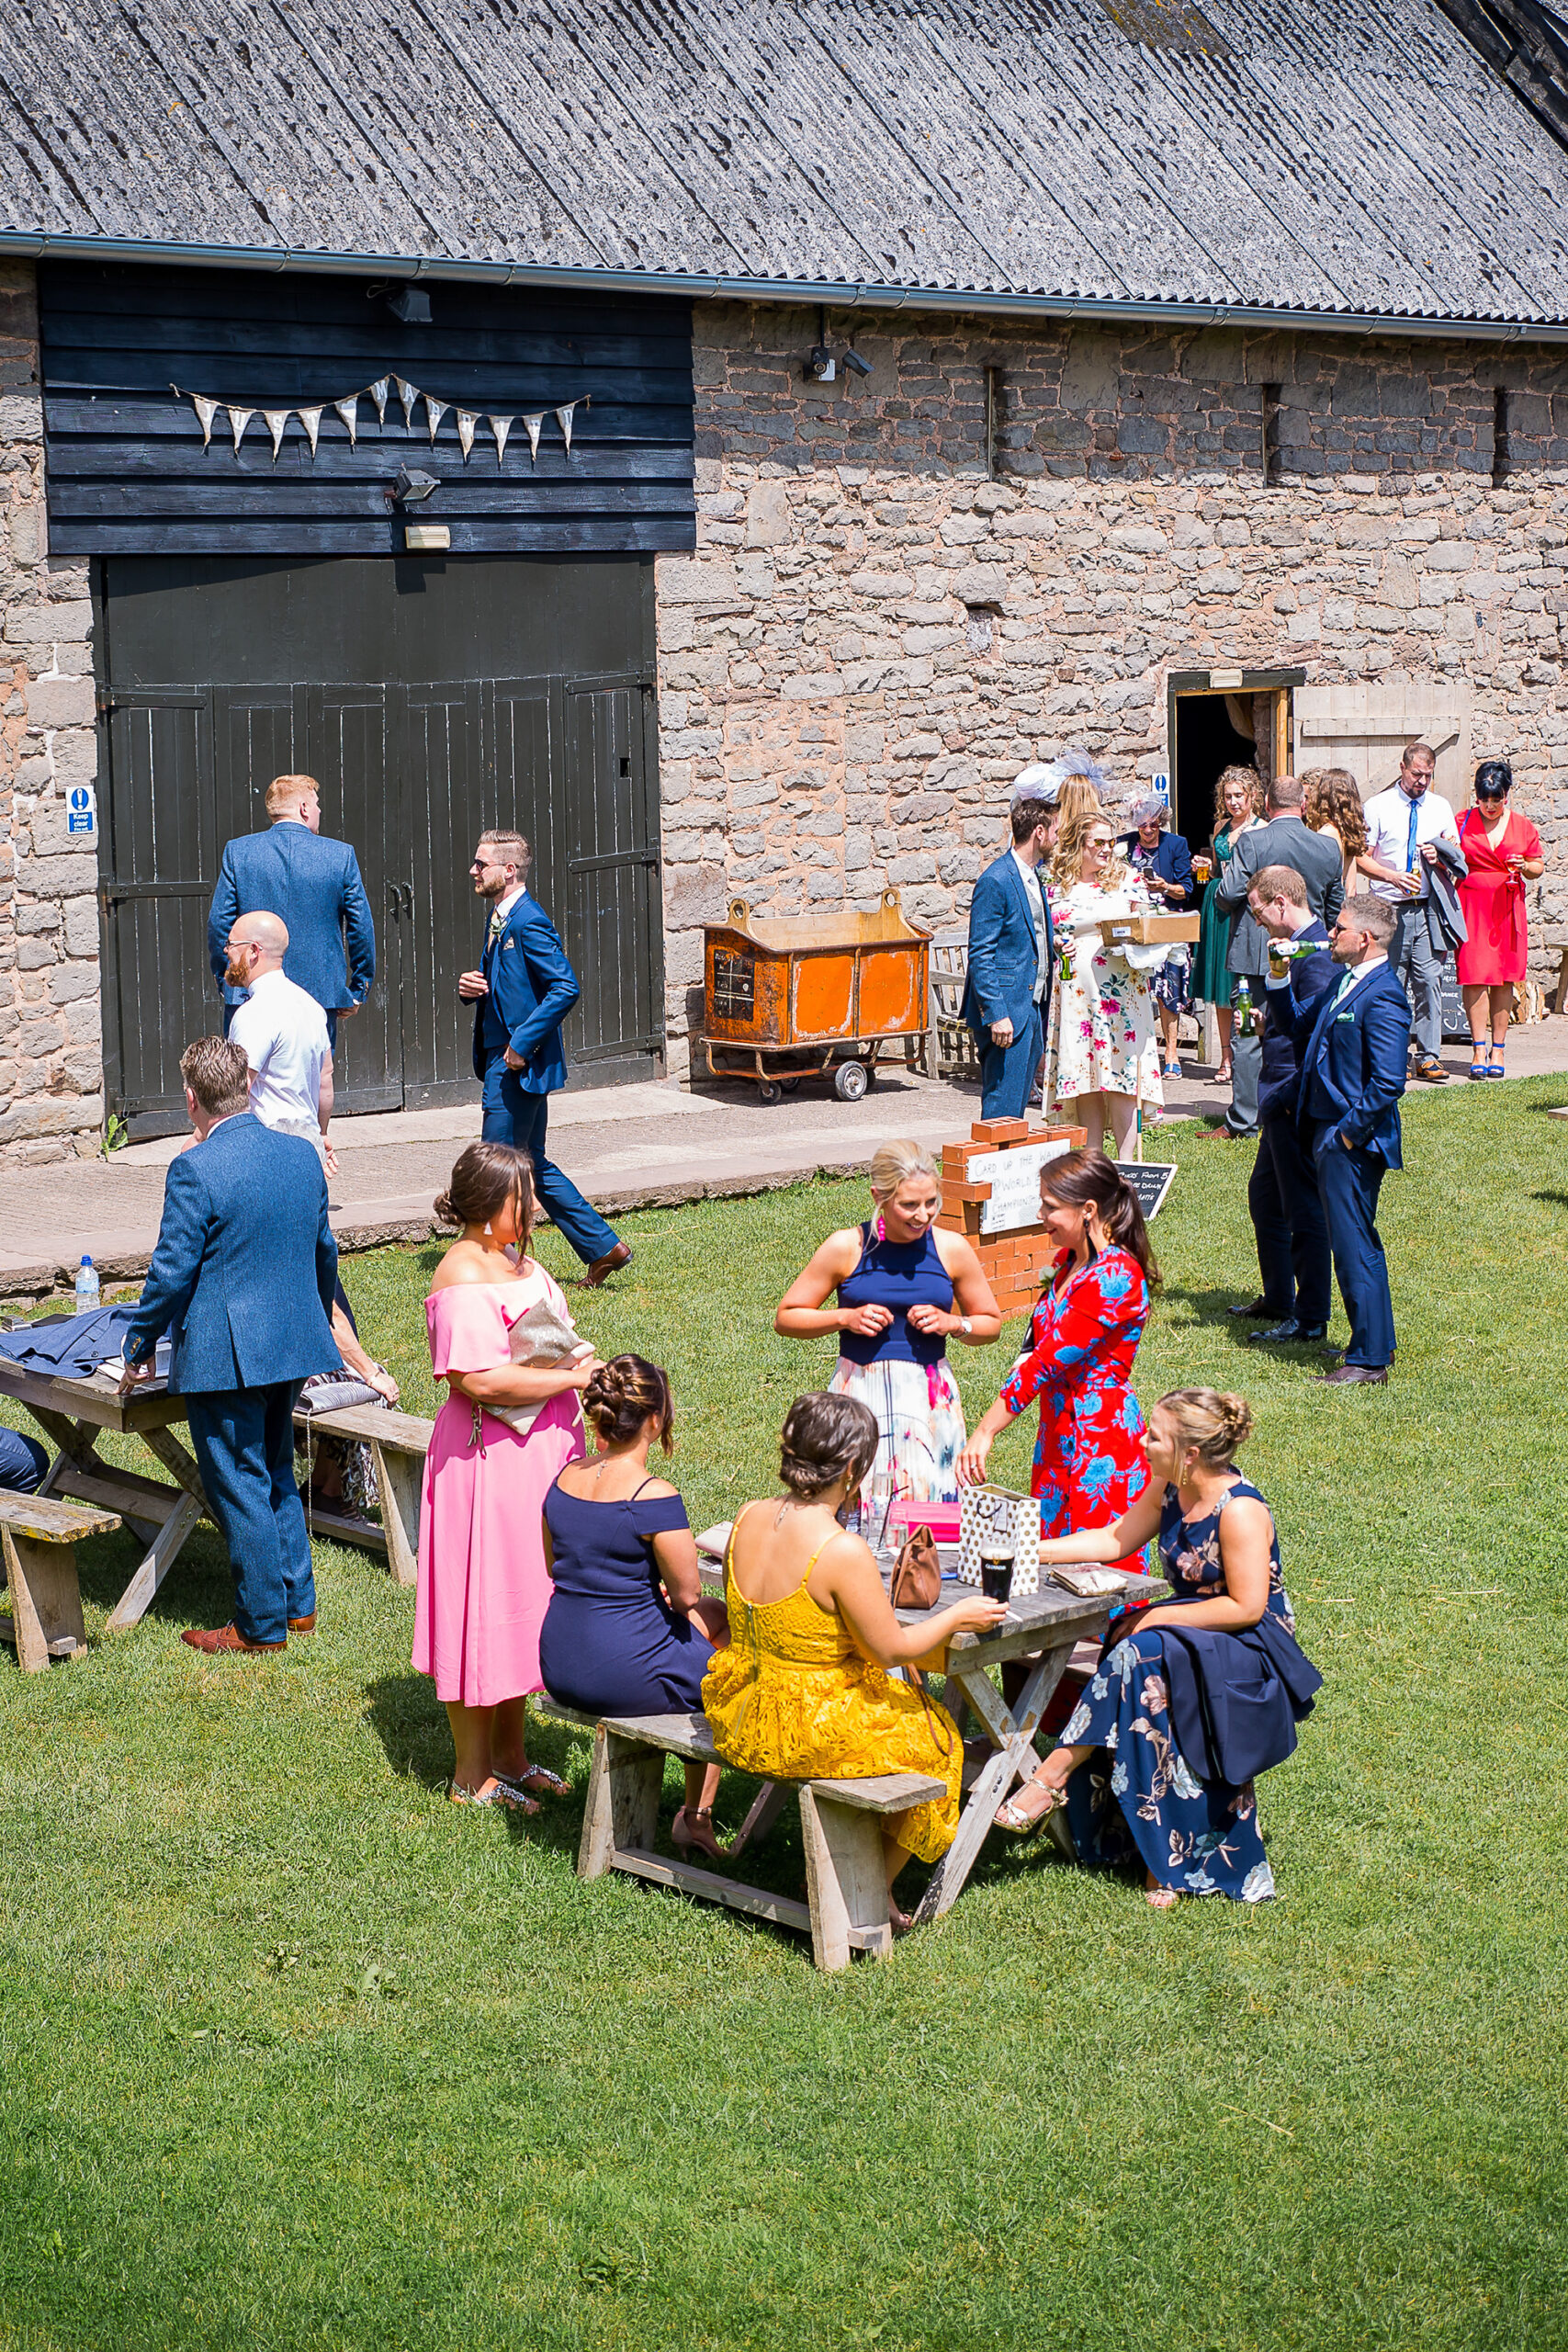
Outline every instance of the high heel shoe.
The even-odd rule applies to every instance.
[[[694,1848],[715,1860],[728,1859],[728,1849],[720,1843],[713,1827],[711,1808],[694,1809],[683,1806],[677,1811],[671,1828],[672,1843],[683,1856]]]

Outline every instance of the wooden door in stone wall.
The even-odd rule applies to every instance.
[[[1425,739],[1437,752],[1436,788],[1458,809],[1470,799],[1472,703],[1469,689],[1453,684],[1406,679],[1298,687],[1293,697],[1295,772],[1328,766],[1343,766],[1356,775],[1364,799],[1395,782],[1405,743]]]

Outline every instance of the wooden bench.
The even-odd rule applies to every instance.
[[[321,1412],[296,1411],[295,1423],[299,1430],[369,1444],[381,1498],[382,1524],[336,1512],[307,1499],[307,1518],[311,1530],[352,1544],[384,1553],[400,1585],[412,1587],[416,1583],[421,1500],[424,1462],[434,1426],[433,1420],[381,1407],[356,1405]]]
[[[880,1822],[946,1793],[943,1781],[908,1774],[764,1784],[736,1846],[772,1825],[792,1784],[797,1788],[807,1866],[807,1901],[803,1904],[681,1860],[667,1860],[653,1852],[665,1755],[706,1764],[722,1762],[702,1713],[593,1719],[546,1700],[540,1713],[593,1729],[593,1758],[577,1868],[579,1877],[589,1881],[615,1869],[809,1935],[816,1966],[827,1972],[844,1969],[856,1950],[885,1955],[892,1944]]]
[[[86,1645],[73,1543],[78,1539],[118,1528],[122,1523],[118,1514],[49,1498],[0,1493],[0,1541],[12,1602],[11,1617],[0,1616],[0,1638],[15,1644],[22,1671],[31,1673],[47,1669],[51,1657],[71,1657]]]

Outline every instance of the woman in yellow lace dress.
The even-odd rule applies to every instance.
[[[853,1499],[876,1454],[878,1423],[865,1404],[844,1395],[814,1394],[795,1400],[783,1428],[781,1474],[784,1498],[746,1504],[734,1521],[725,1564],[730,1645],[715,1652],[703,1681],[703,1703],[720,1756],[738,1768],[765,1778],[867,1778],[893,1772],[920,1773],[946,1782],[946,1795],[888,1818],[883,1837],[893,1928],[899,1933],[909,1922],[890,1897],[894,1881],[911,1857],[934,1862],[949,1847],[957,1828],[963,1747],[952,1718],[896,1670],[922,1663],[940,1671],[947,1642],[955,1633],[995,1625],[1006,1613],[1004,1606],[975,1594],[906,1629],[894,1613],[869,1545],[839,1525],[836,1513]]]

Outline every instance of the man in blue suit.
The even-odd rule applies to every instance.
[[[1288,865],[1277,865],[1256,873],[1248,896],[1248,911],[1275,948],[1290,956],[1282,973],[1267,977],[1267,1016],[1261,1046],[1258,1148],[1247,1193],[1262,1284],[1257,1306],[1274,1318],[1270,1328],[1247,1334],[1248,1344],[1310,1342],[1325,1338],[1332,1299],[1330,1244],[1315,1173],[1296,1124],[1301,1063],[1293,1031],[1296,1008],[1314,1006],[1339,978],[1324,925],[1313,915],[1305,878]]]
[[[266,911],[282,919],[290,938],[283,967],[286,977],[316,999],[327,1014],[330,1041],[335,1050],[337,1020],[355,1012],[373,984],[376,964],[374,924],[355,853],[349,844],[319,835],[321,814],[318,786],[310,776],[289,775],[273,779],[265,799],[271,823],[268,831],[231,840],[225,846],[209,917],[208,942],[210,965],[225,999],[225,1030],[245,994],[227,978],[228,940],[241,914]]]
[[[1375,1223],[1381,1184],[1386,1170],[1402,1167],[1399,1102],[1405,1086],[1412,1019],[1409,999],[1388,957],[1397,925],[1393,910],[1368,894],[1345,900],[1331,934],[1331,951],[1343,977],[1314,1004],[1295,1004],[1292,1031],[1303,1050],[1297,1109],[1316,1175],[1339,1284],[1351,1329],[1344,1363],[1319,1377],[1331,1384],[1385,1385],[1395,1349],[1395,1333],[1385,1253]]]
[[[1048,848],[1053,811],[1043,799],[1024,797],[1013,801],[1010,815],[1013,847],[984,870],[975,884],[969,914],[967,974],[962,1010],[978,1046],[981,1060],[983,1120],[1023,1117],[1042,1056],[1052,978],[1054,938],[1050,911],[1039,869]]]
[[[458,995],[475,1005],[473,1065],[483,1084],[483,1138],[527,1150],[533,1159],[536,1194],[547,1214],[585,1264],[584,1283],[593,1287],[630,1261],[633,1252],[546,1153],[548,1094],[566,1084],[567,1068],[560,1038],[560,1025],[578,1000],[581,989],[552,922],[525,888],[531,850],[516,831],[492,831],[482,834],[470,868],[476,892],[491,908],[482,967],[460,975]]]
[[[150,1374],[157,1340],[167,1330],[173,1339],[169,1387],[186,1400],[192,1444],[206,1495],[229,1549],[235,1587],[234,1619],[219,1630],[187,1630],[181,1638],[207,1655],[281,1652],[289,1633],[313,1633],[316,1608],[310,1543],[293,1469],[293,1410],[305,1378],[343,1365],[330,1326],[338,1253],[328,1223],[326,1182],[318,1155],[309,1141],[269,1130],[249,1110],[249,1071],[243,1049],[230,1040],[204,1037],[186,1048],[180,1064],[196,1142],[169,1166],[160,1233],[141,1296],[125,1338],[123,1394]]]

